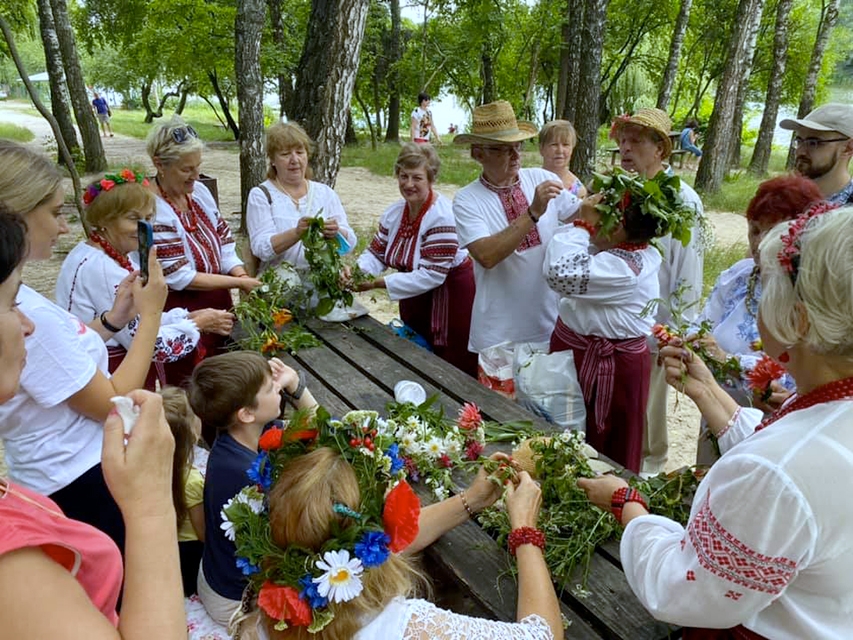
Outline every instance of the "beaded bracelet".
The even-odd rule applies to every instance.
[[[591,223],[585,220],[580,219],[572,220],[572,224],[577,227],[581,227],[589,232],[590,236],[595,236],[597,232],[595,226]]]
[[[463,505],[470,518],[473,519],[475,518],[475,514],[471,508],[466,498],[464,489],[459,495],[461,499]]]
[[[121,327],[117,327],[108,322],[106,315],[107,311],[104,311],[100,314],[99,319],[103,327],[109,331],[113,333],[119,333],[122,329]]]
[[[544,552],[546,541],[545,534],[540,529],[525,526],[511,530],[507,540],[508,548],[511,554],[516,555],[517,547],[527,544],[532,544]]]
[[[611,511],[618,522],[622,524],[622,514],[624,505],[630,502],[637,502],[648,511],[648,504],[640,492],[633,488],[629,487],[621,487],[613,492],[611,499]]]

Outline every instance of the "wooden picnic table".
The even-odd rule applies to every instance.
[[[427,351],[397,336],[388,328],[368,316],[342,324],[314,321],[307,326],[322,342],[323,346],[302,350],[284,360],[305,371],[307,383],[315,398],[335,417],[354,409],[376,410],[383,414],[387,403],[393,399],[393,388],[399,380],[411,380],[420,383],[429,395],[438,394],[438,402],[447,415],[455,415],[464,402],[474,402],[479,406],[485,419],[499,421],[531,420],[536,428],[548,430],[553,427],[510,400],[481,386],[474,380]],[[565,637],[575,640],[609,639],[658,640],[681,637],[676,628],[653,619],[633,594],[621,569],[618,544],[610,542],[598,549],[593,558],[585,588],[580,587],[581,578],[560,593],[563,613],[570,623]],[[465,602],[462,612],[507,621],[514,621],[518,586],[509,571],[514,561],[475,521],[468,521],[443,536],[425,551],[424,566],[428,573],[442,577],[442,594],[445,590],[445,581],[458,589]],[[417,483],[415,488],[426,503],[433,497]]]

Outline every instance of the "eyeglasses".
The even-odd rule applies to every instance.
[[[188,125],[186,125],[172,130],[171,134],[174,141],[179,144],[182,144],[190,138],[197,138],[199,137],[195,129]]]
[[[795,135],[793,143],[796,148],[803,147],[809,151],[813,151],[825,144],[833,142],[845,142],[851,139],[849,138],[821,139],[815,138],[802,138]]]
[[[522,150],[522,143],[513,143],[515,144],[496,146],[482,146],[481,148],[486,151],[492,152],[492,153],[505,155],[520,154]]]

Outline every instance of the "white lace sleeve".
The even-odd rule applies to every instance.
[[[531,615],[516,623],[508,623],[470,617],[443,610],[424,600],[409,600],[411,615],[404,631],[403,640],[553,640],[551,629],[543,618],[537,615]]]

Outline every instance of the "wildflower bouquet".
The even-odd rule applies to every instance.
[[[629,210],[652,216],[657,220],[657,238],[670,234],[684,246],[689,243],[696,216],[696,210],[682,201],[680,190],[680,178],[676,175],[668,176],[663,170],[652,178],[644,180],[615,166],[609,173],[593,173],[592,191],[603,194],[603,199],[595,206],[601,214],[600,226],[604,235],[610,235]]]

